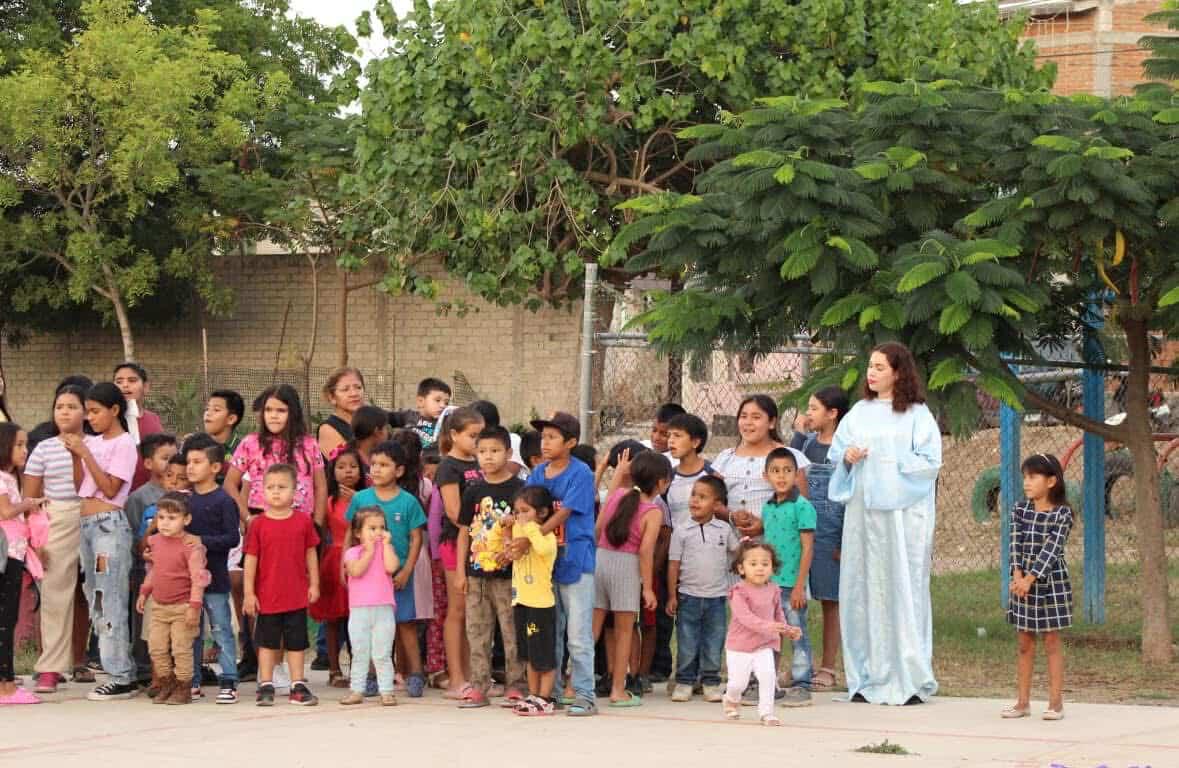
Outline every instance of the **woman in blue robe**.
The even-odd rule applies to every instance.
[[[842,543],[839,599],[843,657],[850,700],[895,705],[925,702],[938,691],[932,667],[932,623],[930,579],[935,518],[935,484],[943,458],[939,426],[925,403],[924,389],[911,353],[902,344],[886,343],[871,353],[863,397],[839,424],[829,451],[829,461],[836,466],[829,486],[829,499],[846,504]]]

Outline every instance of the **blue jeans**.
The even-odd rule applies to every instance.
[[[678,655],[675,676],[677,684],[695,685],[698,678],[703,685],[712,686],[721,684],[720,668],[726,630],[726,597],[702,598],[680,594],[676,617],[677,647]]]
[[[213,593],[205,592],[203,599],[204,614],[208,616],[212,634],[219,650],[218,663],[221,669],[219,680],[222,685],[229,683],[236,685],[238,679],[237,664],[237,643],[233,632],[231,595],[227,593]],[[194,641],[194,667],[198,677],[203,659],[204,637],[204,622],[201,620],[199,632]]]
[[[593,632],[594,574],[586,573],[574,584],[554,584],[557,611],[556,620],[556,678],[554,689],[560,691],[563,687],[564,658],[566,639],[570,656],[572,686],[578,700],[592,704],[595,700],[594,683],[594,643]]]
[[[796,611],[790,607],[789,596],[792,589],[782,588],[782,600],[787,624],[800,627],[802,634],[798,640],[792,642],[791,674],[793,681],[791,685],[809,690],[811,686],[813,660],[807,625],[807,605]]]
[[[109,674],[111,682],[122,685],[131,684],[135,670],[130,651],[131,646],[127,607],[129,596],[129,580],[132,563],[132,533],[122,509],[81,517],[80,559],[84,572],[84,592],[88,602],[91,621],[98,640],[100,659],[104,670]]]
[[[364,695],[370,660],[376,671],[378,689],[381,694],[392,694],[394,689],[394,677],[392,654],[396,628],[395,611],[392,605],[360,606],[351,608],[348,623],[348,632],[351,639],[352,654],[350,687],[353,692]]]

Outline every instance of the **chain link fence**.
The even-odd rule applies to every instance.
[[[711,431],[705,454],[711,456],[737,443],[736,414],[742,398],[760,392],[779,400],[804,379],[814,358],[825,350],[809,350],[803,345],[760,356],[717,351],[701,360],[676,363],[654,352],[641,334],[598,333],[595,347],[601,380],[595,400],[595,433],[600,451],[625,438],[648,439],[658,405],[673,399],[705,421]],[[999,539],[1001,535],[999,493],[1000,436],[997,404],[984,399],[979,429],[966,440],[944,435],[944,460],[938,483],[934,562],[934,577],[992,575],[996,602],[999,596]],[[1138,625],[1142,619],[1137,584],[1138,562],[1132,461],[1125,450],[1109,450],[1106,455],[1106,616],[1108,625]],[[1083,579],[1084,533],[1081,492],[1084,464],[1080,443],[1083,433],[1037,412],[1023,414],[1021,454],[1050,453],[1068,462],[1065,476],[1077,519],[1067,550],[1079,619]],[[1173,615],[1179,621],[1179,482],[1179,449],[1170,457],[1162,479]],[[1172,379],[1157,376],[1152,382],[1152,404],[1165,407],[1155,423],[1156,432],[1179,432],[1179,394]],[[1080,384],[1076,371],[1061,371],[1054,381],[1041,373],[1035,386],[1061,403],[1080,408]],[[1110,380],[1107,414],[1119,413],[1116,380]],[[786,409],[780,420],[785,438],[797,414]],[[669,381],[682,380],[680,397],[669,397]],[[676,364],[682,365],[681,376],[672,375]]]

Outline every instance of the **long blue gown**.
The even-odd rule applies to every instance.
[[[932,669],[932,622],[930,580],[935,514],[935,483],[942,461],[941,433],[926,405],[914,405],[904,413],[894,413],[891,402],[878,400],[860,400],[840,423],[829,451],[829,460],[836,468],[830,481],[829,499],[846,504],[842,543],[839,599],[843,658],[849,698],[858,693],[871,703],[902,705],[915,695],[925,702],[938,688]],[[868,456],[852,468],[842,460],[849,447],[868,448]]]

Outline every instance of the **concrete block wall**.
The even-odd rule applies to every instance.
[[[461,370],[477,395],[496,401],[506,421],[526,420],[532,411],[543,414],[555,409],[577,410],[580,302],[569,309],[544,309],[535,313],[516,307],[498,307],[476,298],[434,264],[428,270],[443,281],[441,301],[468,301],[472,310],[464,316],[438,314],[435,302],[419,297],[391,297],[371,287],[351,292],[348,303],[349,362],[363,370],[375,403],[385,407],[412,407],[418,381],[429,375],[449,381]],[[220,268],[236,294],[234,308],[228,316],[205,319],[211,388],[219,386],[218,376],[266,382],[276,366],[288,374],[301,368],[313,322],[310,266],[300,255],[230,256]],[[92,331],[35,335],[22,347],[0,346],[9,406],[18,421],[31,424],[47,417],[55,383],[69,373],[83,373],[97,379],[109,379],[112,367],[124,357],[117,328],[101,326],[97,321]],[[163,327],[135,326],[137,358],[151,373],[156,395],[172,389],[181,381],[203,381],[201,324],[198,318],[186,315]],[[328,410],[317,394],[325,375],[337,362],[338,275],[333,268],[322,268],[319,273],[318,333],[312,362],[311,401],[306,410]],[[237,384],[248,401],[257,393]],[[360,283],[378,275],[374,273],[351,278]]]

